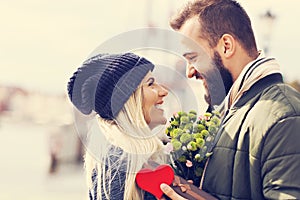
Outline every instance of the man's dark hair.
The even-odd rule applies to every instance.
[[[199,37],[207,40],[212,48],[216,46],[219,40],[223,34],[229,34],[239,41],[243,48],[247,51],[249,56],[253,57],[257,56],[257,48],[255,39],[250,19],[246,12],[239,3],[233,0],[196,0],[188,3],[183,8],[170,22],[170,26],[175,30],[179,30],[186,21],[194,16],[198,16],[198,20],[200,24],[201,28],[201,33],[199,33]]]

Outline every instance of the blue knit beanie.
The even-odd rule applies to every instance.
[[[100,54],[85,61],[81,67],[77,70],[69,80],[67,88],[69,97],[74,106],[81,112],[84,114],[90,114],[93,110],[105,119],[114,119],[132,94],[137,88],[147,73],[153,70],[154,66],[151,62],[144,58],[132,53],[124,53],[122,54]]]

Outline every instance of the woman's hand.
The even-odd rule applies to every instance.
[[[162,183],[160,186],[160,187],[164,194],[173,200],[188,200],[184,198],[175,192],[169,185]],[[163,198],[159,199],[161,200],[165,200],[164,196]]]

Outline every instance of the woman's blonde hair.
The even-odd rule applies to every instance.
[[[114,121],[105,120],[99,117],[98,123],[99,122],[101,133],[105,136],[106,142],[101,141],[101,150],[95,157],[87,150],[85,157],[85,167],[87,174],[89,189],[93,189],[93,183],[91,178],[93,175],[93,170],[97,170],[97,199],[102,199],[103,191],[106,199],[109,199],[111,190],[110,183],[118,171],[124,170],[126,175],[124,189],[124,199],[129,200],[143,199],[144,194],[136,185],[135,180],[136,172],[142,168],[143,164],[147,162],[150,159],[160,163],[164,162],[164,157],[162,151],[163,143],[157,136],[152,133],[144,118],[142,105],[143,99],[143,90],[141,84],[130,97]],[[117,159],[110,163],[110,157],[112,156]]]

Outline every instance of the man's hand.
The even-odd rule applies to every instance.
[[[164,194],[173,200],[188,200],[184,198],[176,193],[169,185],[162,183],[160,186],[160,187]],[[166,199],[164,198],[160,199],[162,200]]]

